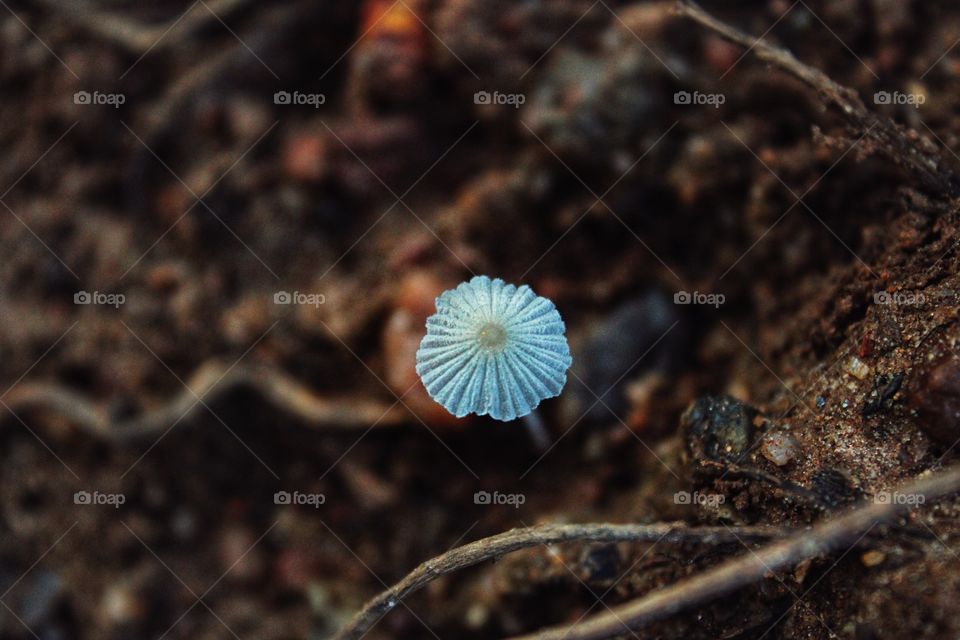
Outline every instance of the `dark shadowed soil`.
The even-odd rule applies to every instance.
[[[855,90],[870,111],[900,124],[904,142],[937,159],[947,187],[926,182],[817,91],[672,10],[671,2],[442,0],[253,3],[243,0],[137,3],[122,0],[8,2],[0,7],[0,602],[1,638],[328,638],[369,599],[422,562],[466,541],[548,521],[805,527],[870,500],[923,500],[890,487],[950,466],[960,449],[960,232],[953,176],[960,142],[960,8],[946,1],[894,0],[704,2],[705,9]],[[636,632],[638,638],[960,638],[960,500],[950,497],[871,530],[846,552],[818,557],[729,596]],[[758,548],[754,544],[545,544],[437,580],[379,621],[368,638],[502,638],[588,617]],[[476,273],[525,284],[554,301],[565,320],[575,362],[562,395],[537,409],[546,439],[528,421],[456,420],[427,396],[414,371],[414,355],[437,294]]]

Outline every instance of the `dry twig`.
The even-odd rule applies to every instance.
[[[923,144],[925,140],[915,131],[898,125],[890,119],[871,112],[867,109],[855,90],[839,84],[817,69],[801,62],[788,51],[746,34],[708,14],[692,0],[677,0],[677,11],[724,37],[753,51],[759,59],[772,64],[792,75],[816,90],[821,98],[839,108],[854,128],[871,140],[894,162],[912,172],[930,190],[953,197],[960,194],[960,185],[955,174],[943,166],[943,159],[937,151]]]
[[[201,6],[191,5],[186,14],[180,14],[165,24],[149,25],[123,15],[103,10],[88,0],[40,0],[40,4],[50,8],[95,36],[114,43],[134,55],[141,56],[152,50],[160,51],[182,45],[185,38],[216,21],[226,19],[230,14],[248,4],[250,0],[210,0]]]
[[[744,554],[695,576],[654,592],[595,616],[579,624],[552,627],[528,635],[516,637],[511,640],[602,640],[622,636],[628,629],[635,630],[678,613],[714,600],[760,580],[768,574],[855,544],[876,525],[893,519],[914,507],[894,501],[864,504],[843,515],[771,544],[757,551]],[[909,483],[896,490],[900,495],[924,496],[924,504],[960,490],[960,464],[945,471]]]
[[[334,399],[320,397],[292,377],[275,369],[238,365],[232,368],[221,362],[213,361],[200,367],[187,381],[188,388],[162,406],[141,416],[121,421],[110,420],[109,412],[79,393],[51,383],[23,383],[14,388],[2,401],[13,411],[36,408],[52,411],[66,416],[72,423],[98,437],[113,441],[125,441],[162,432],[176,422],[189,420],[204,410],[204,404],[210,404],[239,388],[253,389],[274,406],[306,423],[333,430],[346,430],[358,428],[398,426],[409,420],[409,415],[400,403],[389,405],[377,401],[352,397]]]
[[[771,527],[690,527],[684,523],[634,524],[554,524],[515,529],[453,549],[420,565],[400,581],[368,602],[336,636],[334,640],[356,640],[364,636],[379,620],[405,598],[439,577],[521,549],[547,544],[572,541],[591,542],[664,542],[710,544],[719,544],[753,540],[766,540],[783,534],[784,530]]]

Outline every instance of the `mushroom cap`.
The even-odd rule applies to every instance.
[[[564,335],[565,325],[551,300],[538,296],[526,285],[518,287],[484,276],[477,276],[443,293],[436,300],[437,313],[427,318],[427,332],[416,354],[416,369],[431,397],[458,418],[473,413],[507,421],[529,414],[544,399],[559,395],[566,381],[566,372],[572,362],[569,347]]]

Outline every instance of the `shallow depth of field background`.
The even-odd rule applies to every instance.
[[[953,449],[916,426],[910,374],[936,341],[947,355],[957,342],[953,215],[802,84],[671,11],[671,2],[430,0],[339,2],[0,0],[0,626],[1,638],[327,638],[372,597],[420,563],[457,545],[517,527],[553,522],[660,522],[804,526],[890,484],[950,462]],[[811,638],[948,637],[960,632],[954,506],[946,505],[885,539],[880,562],[865,549],[775,576],[755,589],[651,628],[637,637]],[[960,11],[950,3],[913,0],[705,2],[705,9],[856,89],[867,107],[915,130],[949,167],[956,165]],[[501,638],[581,619],[747,551],[740,545],[576,544],[533,548],[437,581],[377,622],[369,638]],[[563,394],[538,408],[544,439],[525,423],[453,418],[427,396],[414,371],[414,355],[436,295],[477,273],[525,284],[555,302],[566,323],[575,362]],[[729,395],[722,437],[745,444],[736,474],[706,477],[703,469],[730,469],[731,460],[697,440],[681,417],[692,402]],[[794,483],[816,498],[811,504],[757,477]],[[868,413],[862,409],[903,372],[904,383]]]

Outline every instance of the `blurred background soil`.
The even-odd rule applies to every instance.
[[[514,527],[547,522],[659,522],[807,525],[902,480],[942,467],[956,457],[958,260],[955,196],[927,192],[806,87],[657,2],[436,0],[253,3],[242,0],[136,3],[125,0],[5,2],[0,10],[0,392],[0,636],[4,638],[327,638],[367,600],[419,563],[454,546]],[[738,638],[960,637],[958,502],[947,501],[869,535],[848,553],[806,564],[696,612],[656,625],[637,637]],[[911,0],[704,2],[706,9],[750,34],[762,35],[860,94],[870,108],[910,128],[912,138],[956,166],[960,9],[950,2]],[[370,638],[500,638],[602,611],[746,551],[742,545],[568,545],[532,549],[437,581],[377,623]],[[575,363],[563,394],[537,410],[549,437],[544,447],[522,423],[451,419],[418,385],[412,359],[437,294],[474,274],[527,284],[556,303],[566,321]],[[194,380],[211,366],[225,386],[197,401]],[[475,504],[479,491],[523,495],[522,506]],[[275,493],[323,494],[323,505],[277,504]],[[676,504],[677,491],[723,496],[722,503]],[[882,91],[924,96],[920,106],[874,99]],[[76,493],[123,496],[123,505],[83,504]],[[98,293],[122,304],[76,304],[78,292]],[[684,293],[720,296],[718,304],[678,304]],[[290,404],[291,395],[330,408],[314,415]],[[133,432],[123,428],[158,413],[165,417]],[[263,392],[271,384],[296,388],[288,395]],[[682,94],[723,98],[684,104]]]

